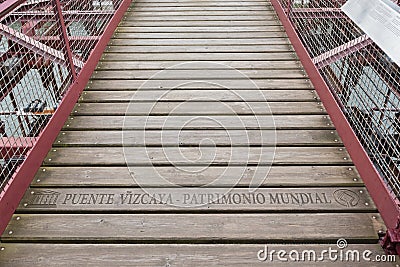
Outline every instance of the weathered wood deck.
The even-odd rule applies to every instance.
[[[29,189],[1,239],[0,266],[158,266],[265,265],[257,257],[257,252],[268,243],[271,250],[312,249],[319,251],[335,245],[338,238],[346,238],[350,249],[369,249],[377,253],[383,253],[377,244],[378,230],[384,230],[384,225],[319,99],[305,74],[271,5],[263,0],[139,0],[133,4],[109,45],[88,86]],[[334,262],[308,262],[303,266],[344,266]],[[261,182],[256,192],[248,193],[252,178]],[[256,86],[230,69],[236,69],[251,79]],[[174,67],[172,71],[157,73],[162,70],[189,61],[195,62]],[[151,199],[152,194],[161,194],[160,199]],[[350,265],[366,266],[365,261]],[[276,144],[275,159],[270,157]],[[217,200],[214,196],[228,196]],[[272,162],[270,173],[265,177]]]

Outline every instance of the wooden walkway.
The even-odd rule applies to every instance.
[[[267,264],[257,259],[257,254],[267,243],[270,250],[313,249],[319,252],[330,247],[337,250],[336,241],[345,237],[351,249],[369,249],[377,253],[382,253],[377,243],[377,232],[385,228],[375,207],[291,46],[270,2],[259,0],[139,0],[132,5],[111,41],[88,86],[30,187],[1,239],[0,266],[51,266],[56,265],[87,266],[253,266]],[[308,262],[303,266],[345,266],[334,262]],[[366,266],[366,262],[350,263],[350,266]],[[260,187],[255,191],[249,189],[249,185]]]

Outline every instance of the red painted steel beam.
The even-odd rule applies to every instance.
[[[46,7],[50,4],[52,0],[32,0],[30,1],[22,4],[18,7],[18,11],[28,11],[33,9],[31,8],[41,8]],[[63,5],[64,9],[73,10],[70,8],[77,8],[82,7],[82,6],[87,8],[90,4],[93,8],[92,2],[93,4],[93,0],[80,0],[76,1],[64,0],[60,0],[60,3]],[[113,5],[114,3],[116,1],[113,1]]]
[[[75,48],[79,48],[78,49],[84,46],[93,47],[95,44],[100,38],[100,36],[69,36],[68,39],[72,48],[73,51],[74,49]],[[33,39],[38,40],[43,43],[47,45],[54,45],[56,41],[57,42],[61,42],[60,38],[57,36],[38,36]]]
[[[89,42],[91,44],[89,45],[94,45],[100,38],[100,36],[68,36],[68,39],[71,45],[71,47],[75,48],[79,48],[83,46],[84,45],[88,45]],[[59,36],[35,36],[34,39],[40,41],[41,43],[51,45],[55,43],[53,42],[60,42],[61,40]]]
[[[295,19],[300,19],[319,18],[340,18],[344,17],[344,15],[340,8],[292,8],[291,11],[291,17]]]
[[[8,14],[13,10],[18,7],[18,6],[24,2],[26,1],[24,0],[8,0],[0,4],[0,18],[2,18]]]
[[[20,138],[16,137],[1,137],[0,140],[0,154],[3,160],[4,159],[8,159],[14,156],[15,155],[22,155],[26,154],[29,149],[31,149],[36,139],[35,137],[24,137]]]
[[[21,164],[10,181],[5,187],[3,192],[0,193],[0,233],[3,233],[8,223],[16,209],[30,183],[34,177],[36,172],[40,167],[43,161],[71,112],[96,67],[98,62],[101,58],[102,54],[120,21],[133,0],[123,0],[121,4],[107,26],[101,38],[92,51],[88,59],[77,78],[69,88],[66,93],[58,108],[43,131],[39,136],[36,142],[32,148],[27,154],[26,160]]]
[[[108,18],[113,15],[113,11],[86,11],[68,10],[64,10],[63,13],[65,21],[70,21],[85,20],[94,21],[103,18]],[[47,11],[34,11],[30,11],[16,12],[12,12],[8,17],[9,21],[24,20],[33,20],[37,19],[49,21],[56,21],[55,13]]]
[[[17,31],[5,25],[0,23],[0,35],[2,35],[16,43],[27,48],[40,55],[47,59],[49,59],[61,65],[65,66],[65,58],[63,53],[40,42],[31,37]],[[74,57],[74,65],[78,68],[82,68],[84,63],[78,59]]]
[[[307,51],[303,45],[293,26],[287,17],[282,6],[278,0],[270,0],[274,7],[299,58],[324,105],[354,163],[385,223],[388,228],[396,228],[398,225],[400,211],[398,199],[390,192],[369,157],[350,125],[335,99],[335,98],[314,64]]]
[[[31,10],[35,8],[43,8],[48,6],[50,2],[50,0],[31,0],[31,1],[23,3],[18,7],[17,11],[27,11]]]
[[[311,59],[318,69],[319,69],[323,68],[328,65],[338,60],[367,46],[373,42],[366,34],[363,35],[333,49]]]
[[[68,40],[71,41],[98,41],[100,38],[100,36],[68,36]],[[60,37],[58,36],[34,36],[33,39],[43,42],[56,41],[60,41]]]
[[[64,52],[66,59],[68,59],[69,67],[71,68],[71,72],[73,80],[75,80],[77,75],[77,71],[75,67],[75,63],[73,59],[73,56],[68,38],[67,28],[65,24],[64,18],[62,13],[62,9],[61,5],[60,0],[53,0],[54,6],[54,10],[58,18],[57,21],[61,31],[61,38],[64,43],[65,47]],[[82,64],[79,68],[81,69],[83,66],[83,62]]]

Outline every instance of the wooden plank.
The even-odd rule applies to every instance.
[[[170,32],[172,33],[131,33],[117,32],[114,34],[114,38],[122,38],[127,39],[131,38],[140,39],[228,39],[247,38],[251,39],[262,38],[288,38],[284,31],[276,32],[254,32],[250,33],[244,32],[234,32],[230,31],[228,32],[196,32],[176,33]]]
[[[140,167],[138,166],[134,168],[134,174],[140,181],[140,186],[153,187],[159,185],[159,179],[154,177],[154,171],[171,183],[180,186],[217,186],[222,187],[231,186],[233,181],[237,181],[236,186],[243,187],[249,186],[251,178],[261,181],[261,187],[307,187],[352,186],[362,186],[363,184],[354,167],[350,166],[275,166],[271,167],[255,166],[247,166],[246,168],[234,166],[230,167],[230,171],[226,173],[226,167],[212,166],[205,169],[201,172],[196,171],[198,167],[186,167],[187,172],[182,172],[178,169],[174,167]],[[137,181],[133,179],[127,167],[92,167],[88,166],[80,167],[55,167],[47,166],[40,169],[37,173],[31,187],[80,187],[84,186],[99,187],[127,187],[138,186]],[[263,179],[265,174],[269,170],[267,179]],[[238,173],[242,173],[242,179],[238,179]],[[217,180],[216,177],[222,177]]]
[[[271,6],[268,2],[258,1],[245,1],[241,2],[229,1],[228,2],[222,1],[215,2],[205,1],[206,2],[201,1],[179,2],[149,2],[145,1],[147,2],[135,2],[135,4],[133,8],[142,7],[187,7],[191,6],[196,7],[200,7],[204,6],[209,7],[240,7],[261,6],[265,7],[263,6],[271,7]]]
[[[250,45],[270,45],[289,44],[288,39],[283,37],[281,38],[274,38],[240,39],[126,39],[116,38],[111,40],[109,44],[115,46],[121,45],[122,46],[131,45],[135,46],[142,45],[153,45],[157,46],[168,45],[187,45],[185,46],[194,45],[206,45],[210,46],[219,45],[241,45],[245,46]],[[242,64],[249,63],[242,60]],[[234,60],[230,62],[235,62]]]
[[[226,61],[231,60],[257,60],[255,61],[264,60],[297,60],[296,55],[292,52],[275,52],[271,53],[243,52],[230,52],[224,53],[212,52],[196,53],[186,52],[174,54],[168,53],[150,53],[146,54],[136,53],[119,53],[105,52],[103,55],[103,59],[107,60],[120,61],[129,61],[133,60],[136,61],[140,60],[153,61],[172,60],[193,61],[201,61],[224,60]]]
[[[138,18],[144,16],[150,17],[169,16],[181,16],[179,15],[188,16],[204,16],[202,15],[211,16],[225,16],[227,13],[231,16],[272,16],[276,14],[273,10],[267,11],[254,11],[250,10],[240,11],[230,11],[228,12],[223,10],[219,11],[174,11],[143,11],[125,12],[126,16],[134,16]]]
[[[237,2],[233,1],[225,2],[223,1],[213,2],[205,1],[207,2],[199,1],[194,1],[192,2],[136,2],[134,8],[143,7],[245,7],[260,6],[264,7],[273,8],[269,2],[265,2],[259,1],[261,2],[245,1]]]
[[[106,241],[110,242],[149,241],[200,241],[207,242],[230,241],[244,241],[251,242],[258,241],[270,243],[274,242],[313,241],[334,242],[339,238],[345,236],[347,240],[352,241],[376,242],[378,230],[385,229],[378,213],[356,213],[352,214],[340,213],[298,214],[169,214],[60,214],[56,216],[49,214],[15,214],[5,232],[13,234],[6,234],[1,237],[1,241],[5,242],[52,241],[88,241],[95,242]]]
[[[160,13],[173,11],[175,12],[179,12],[202,11],[208,11],[212,12],[217,11],[226,11],[226,13],[230,13],[233,11],[265,11],[269,12],[273,10],[272,6],[263,5],[241,6],[184,6],[144,6],[139,5],[134,7],[134,13],[137,14],[139,12],[160,12]]]
[[[230,11],[257,10],[264,10],[273,11],[274,7],[269,3],[245,2],[240,3],[236,3],[231,1],[232,2],[215,2],[211,3],[204,2],[200,4],[199,2],[185,3],[172,3],[174,2],[166,3],[161,2],[159,6],[155,5],[155,3],[139,3],[135,4],[134,8],[133,13],[140,11],[146,10],[163,12],[164,11],[191,11],[189,10],[198,11],[209,11],[218,10],[229,11],[226,13],[230,13]],[[132,13],[129,9],[128,12]]]
[[[258,115],[256,119],[252,116],[224,116],[208,115],[206,120],[196,120],[198,115],[191,116],[100,116],[80,116],[70,117],[64,127],[64,129],[73,130],[81,129],[96,130],[116,130],[123,129],[127,130],[142,129],[181,129],[182,121],[189,121],[193,122],[185,126],[185,129],[209,130],[212,129],[299,129],[334,129],[332,123],[328,117],[323,115],[274,115],[273,119],[269,116]],[[237,125],[239,120],[241,124]]]
[[[164,80],[183,80],[200,81],[212,79],[216,80],[261,79],[294,79],[296,78],[303,79],[307,76],[304,71],[300,69],[294,69],[290,71],[284,70],[249,70],[247,69],[239,71],[231,69],[227,67],[221,70],[215,69],[211,71],[207,70],[200,70],[196,69],[192,70],[188,70],[176,69],[174,68],[161,71],[159,70],[105,70],[105,68],[99,67],[92,76],[92,79],[126,79],[130,80],[137,79],[145,80],[149,79]],[[195,63],[188,66],[200,64],[198,65],[211,64],[209,63]],[[224,67],[223,66],[218,64],[218,66]],[[211,65],[215,65],[213,62]]]
[[[150,26],[163,27],[180,26],[193,27],[197,26],[218,27],[222,26],[226,27],[239,26],[277,26],[282,25],[277,21],[272,20],[248,21],[237,21],[229,20],[231,21],[217,20],[212,21],[210,20],[192,20],[188,21],[176,20],[169,20],[171,21],[166,20],[160,21],[162,20],[152,21],[144,21],[139,20],[135,21],[124,21],[120,23],[121,26],[128,27],[137,27],[144,26],[148,27]]]
[[[220,146],[244,146],[248,145],[255,146],[269,146],[273,145],[284,146],[292,145],[293,146],[314,146],[331,145],[329,146],[341,145],[340,139],[336,132],[329,130],[281,130],[277,131],[273,130],[232,130],[228,132],[225,130],[211,130],[207,131],[189,130],[180,129],[182,130],[146,131],[141,130],[127,131],[64,131],[58,136],[56,146],[121,146],[124,138],[124,143],[133,146],[199,146],[205,139],[209,139],[213,140],[213,145]]]
[[[46,188],[27,191],[17,209],[17,213],[53,212],[54,210],[65,213],[102,212],[152,212],[181,211],[192,212],[197,211],[246,212],[283,212],[304,211],[313,212],[320,211],[325,212],[329,211],[344,212],[375,212],[376,208],[364,187],[349,188],[345,187],[319,188],[260,188],[252,192],[248,189],[229,188],[103,188]]]
[[[252,16],[251,15],[247,16],[223,15],[204,15],[194,16],[196,15],[188,16],[183,15],[179,16],[150,16],[146,17],[142,16],[141,17],[131,16],[126,17],[124,21],[196,21],[200,20],[207,21],[280,21],[275,14],[273,15],[263,12],[266,14],[262,15]]]
[[[215,27],[203,27],[199,26],[195,27],[178,26],[174,27],[157,27],[153,26],[147,27],[141,26],[143,27],[128,27],[122,26],[118,27],[118,32],[121,33],[181,33],[179,34],[186,33],[193,33],[197,32],[206,33],[211,33],[220,32],[227,33],[232,32],[239,33],[241,32],[248,33],[250,38],[253,32],[280,32],[284,31],[283,26],[275,26],[269,25],[271,26],[250,26],[244,27],[239,26],[221,27],[223,26]]]
[[[151,165],[164,166],[174,164],[175,166],[184,165],[192,166],[217,165],[227,166],[260,164],[262,165],[271,164],[274,155],[273,165],[347,165],[351,164],[351,160],[345,149],[336,147],[225,147],[200,147],[202,149],[190,147],[123,147],[59,147],[51,150],[43,163],[47,166],[125,166],[127,161],[131,166],[146,166]]]
[[[56,263],[62,266],[86,266],[90,267],[107,266],[113,267],[130,266],[227,266],[264,266],[271,262],[275,266],[293,266],[293,261],[279,261],[275,252],[272,261],[259,261],[256,254],[261,250],[266,250],[265,245],[261,244],[41,244],[3,243],[0,260],[0,265],[6,267],[21,266],[19,267],[44,266],[51,266]],[[323,250],[337,250],[337,246],[334,242],[330,244],[284,244],[269,244],[267,249],[279,251],[283,250],[289,252],[293,250],[297,251],[301,254],[304,250],[315,251],[318,256],[323,254]],[[384,255],[381,247],[377,244],[350,244],[347,250],[359,250],[361,260],[363,251],[371,251],[372,255]],[[325,261],[307,261],[307,267],[317,267],[321,266],[334,267],[338,266],[338,262],[330,260],[326,254]],[[369,267],[388,267],[393,265],[388,262],[368,262]],[[351,261],[351,266],[358,267],[366,267],[365,261]],[[24,255],[23,260],[20,255]]]
[[[312,83],[307,79],[292,79],[288,80],[278,79],[255,79],[251,81],[247,79],[239,80],[228,80],[208,79],[207,82],[195,83],[190,83],[186,80],[148,80],[144,85],[144,81],[140,80],[95,80],[91,79],[86,89],[97,90],[135,90],[139,88],[142,90],[153,90],[178,88],[181,89],[194,89],[199,90],[203,89],[222,90],[231,89],[229,90],[242,89],[248,89],[252,90],[259,89],[308,89],[312,90]],[[224,86],[217,86],[221,84]]]
[[[203,45],[199,46],[191,45],[190,46],[184,45],[167,45],[159,46],[155,45],[143,46],[145,45],[137,46],[132,45],[122,46],[112,46],[107,48],[107,51],[111,53],[123,53],[127,52],[132,53],[171,53],[217,53],[215,52],[224,53],[232,53],[243,52],[247,53],[258,52],[263,52],[267,53],[276,52],[291,52],[292,48],[288,45],[255,45],[249,46],[235,45],[233,44],[229,46],[223,45],[219,46],[215,45],[213,46]]]
[[[291,101],[295,102],[310,101],[317,101],[315,93],[309,90],[261,90],[257,92],[250,90],[190,90],[178,89],[169,91],[161,98],[166,101],[183,101],[196,98],[205,98],[210,96],[221,101],[277,101],[275,102],[283,101],[287,102]],[[142,90],[135,91],[87,91],[82,94],[81,102],[130,102],[133,98],[136,102],[145,101],[151,101],[160,96],[158,91]]]
[[[167,115],[171,116],[176,115],[200,115],[204,116],[213,115],[230,115],[234,116],[243,115],[284,115],[288,114],[299,115],[303,114],[306,115],[327,114],[321,103],[315,102],[271,102],[267,104],[264,102],[221,102],[211,97],[203,99],[197,98],[198,102],[193,101],[175,102],[162,102],[162,94],[160,98],[154,101],[146,102],[118,103],[80,103],[76,105],[73,112],[77,115],[118,115],[122,116],[127,115],[131,116],[144,115]]]
[[[188,69],[211,70],[224,69],[249,70],[247,69],[258,70],[290,70],[294,69],[299,70],[299,62],[295,61],[253,61],[249,62],[239,61],[216,61],[211,64],[183,64],[188,62],[182,61],[167,61],[163,62],[151,61],[148,62],[144,61],[103,61],[98,64],[97,70],[101,69],[106,70],[163,70],[166,68],[172,68],[181,70]]]
[[[308,78],[303,70],[298,68],[296,69],[292,69],[289,74],[288,70],[276,69],[248,69],[236,70],[218,63],[202,62],[194,62],[176,66],[163,70],[128,70],[124,69],[116,70],[111,70],[107,69],[101,65],[97,69],[92,76],[92,79],[142,79],[165,80],[191,80],[195,81],[202,80],[232,80],[263,79],[303,79]],[[247,81],[240,81],[243,83]]]

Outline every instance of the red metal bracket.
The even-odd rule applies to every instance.
[[[381,245],[384,249],[387,254],[396,255],[400,255],[400,216],[398,219],[398,223],[396,228],[391,228],[387,229],[386,234],[381,238],[380,243]]]

